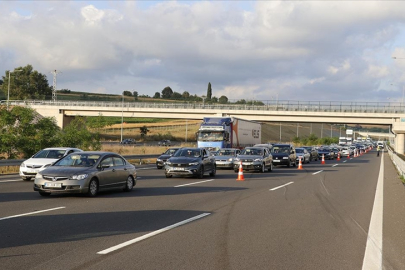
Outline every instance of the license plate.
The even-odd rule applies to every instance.
[[[37,170],[29,170],[26,172],[31,173],[37,173]]]
[[[223,161],[216,161],[216,164],[225,164],[225,162]]]
[[[273,160],[273,162],[280,162],[280,160]]]
[[[184,168],[174,168],[175,171],[184,171]]]
[[[241,164],[245,165],[252,165],[252,163],[250,162],[245,162]]]
[[[60,183],[46,182],[44,186],[47,187],[54,187],[61,188],[62,186],[62,184]]]

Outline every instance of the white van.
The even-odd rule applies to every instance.
[[[382,141],[378,141],[377,143],[377,147],[380,147],[382,150],[384,147],[384,142]]]

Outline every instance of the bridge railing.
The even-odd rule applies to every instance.
[[[209,103],[185,102],[162,103],[160,102],[131,102],[87,101],[63,101],[41,100],[25,100],[23,101],[10,101],[10,105],[23,105],[21,106],[40,105],[66,107],[106,107],[126,109],[133,108],[139,108],[162,109],[166,108],[175,109],[198,109],[227,110],[225,111],[240,110],[273,111],[328,112],[364,113],[405,113],[405,107],[403,103],[385,102],[359,102],[319,101],[287,101],[283,100],[275,101],[276,100],[261,101],[260,105],[250,104],[237,104],[233,103],[221,104],[217,103],[213,104]]]

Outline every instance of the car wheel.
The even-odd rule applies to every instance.
[[[98,183],[96,179],[92,179],[89,184],[88,196],[93,197],[95,197],[97,195],[98,191]]]
[[[167,174],[165,174],[166,178],[171,178],[172,176],[173,175]]]
[[[197,172],[197,176],[200,180],[201,179],[204,177],[204,168],[205,167],[201,166],[199,171]]]
[[[293,164],[293,167],[296,167],[297,163],[296,164],[296,159]]]
[[[23,178],[23,181],[31,181],[31,178],[27,177],[28,178]]]
[[[234,172],[237,173],[240,171],[236,169],[235,170],[234,168]]]
[[[212,171],[211,171],[209,175],[212,177],[215,177],[216,173],[216,167],[214,164],[214,167]]]
[[[290,159],[287,165],[288,168],[292,167],[291,166],[291,161]]]
[[[261,168],[260,172],[263,173],[265,172],[265,164],[263,163],[261,167]]]
[[[269,172],[272,172],[273,170],[273,165],[271,161],[270,166],[268,169]]]
[[[157,165],[157,169],[162,169],[164,167],[158,166]]]
[[[134,181],[132,177],[133,176],[128,176],[124,190],[125,191],[131,191],[133,189],[134,185]]]
[[[51,195],[51,193],[41,192],[39,192],[40,195],[46,197]]]

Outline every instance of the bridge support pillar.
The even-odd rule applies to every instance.
[[[400,154],[404,154],[405,152],[405,147],[404,149],[405,143],[405,134],[403,133],[398,133],[395,139],[395,151]]]

